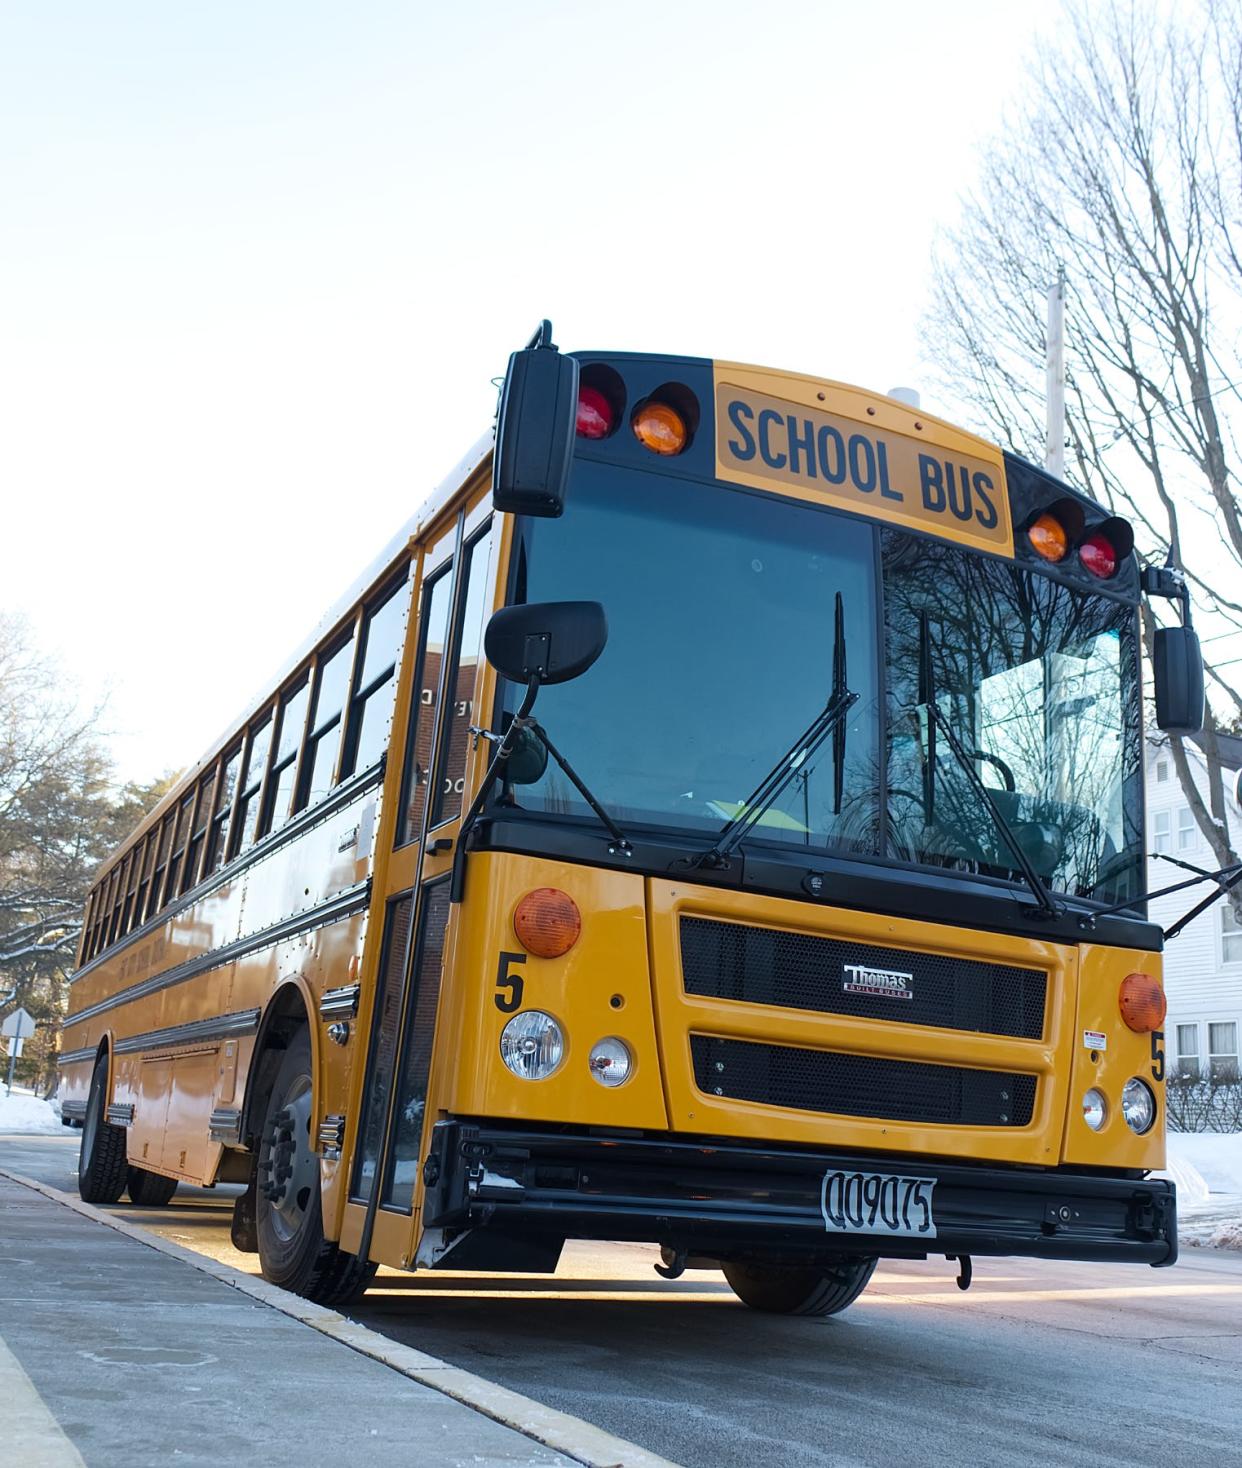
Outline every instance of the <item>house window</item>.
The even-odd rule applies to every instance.
[[[1177,813],[1177,846],[1179,851],[1185,851],[1192,850],[1197,844],[1197,832],[1193,814],[1188,807],[1180,807]]]
[[[1159,760],[1156,764],[1156,779],[1157,783],[1163,783],[1167,782],[1169,775],[1169,766],[1167,760]]]
[[[1211,1022],[1208,1026],[1209,1054],[1209,1072],[1211,1079],[1219,1081],[1235,1081],[1239,1079],[1237,1036],[1237,1022]]]
[[[1229,902],[1225,899],[1221,904],[1222,952],[1222,961],[1227,964],[1242,963],[1242,928]]]
[[[1171,822],[1171,813],[1167,810],[1153,812],[1153,839],[1155,853],[1170,853],[1172,849]]]
[[[1197,1080],[1200,1076],[1200,1065],[1198,1041],[1199,1028],[1198,1023],[1192,1024],[1179,1024],[1176,1028],[1178,1055],[1178,1074],[1183,1077]]]

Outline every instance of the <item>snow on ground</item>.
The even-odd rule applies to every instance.
[[[45,1134],[68,1135],[62,1123],[59,1103],[55,1101],[46,1101],[32,1093],[15,1089],[11,1095],[6,1095],[3,1086],[0,1086],[0,1134]]]
[[[1163,1175],[1173,1179],[1178,1188],[1179,1236],[1183,1245],[1242,1249],[1242,1133],[1169,1133],[1167,1139],[1168,1167]]]

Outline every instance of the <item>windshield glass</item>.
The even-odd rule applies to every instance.
[[[925,612],[937,700],[1039,874],[1053,889],[1117,902],[1138,891],[1141,814],[1137,674],[1133,608],[1095,596],[1086,596],[1008,563],[808,505],[677,477],[579,462],[564,517],[520,523],[512,601],[599,600],[607,611],[610,639],[600,660],[580,679],[541,691],[537,716],[615,820],[627,831],[646,824],[716,834],[823,708],[832,691],[835,599],[841,596],[847,658],[844,683],[859,696],[847,718],[839,804],[834,764],[841,740],[827,739],[758,822],[748,840],[1017,878],[1014,856],[944,740],[929,739],[926,712],[919,709],[920,614]],[[589,808],[552,762],[536,784],[518,786],[508,797],[527,809],[590,817]],[[515,709],[519,691],[508,689],[505,708]]]
[[[946,865],[1008,877],[1016,874],[1008,845],[945,739],[934,741],[919,703],[919,661],[925,636],[936,700],[1040,878],[1057,890],[1119,901],[1137,893],[1141,828],[1137,675],[1133,608],[1098,596],[1086,596],[1000,560],[966,553],[948,545],[886,530],[881,533],[888,670],[888,798],[891,855],[922,864]],[[928,751],[934,756],[934,785],[929,775]]]
[[[832,689],[835,596],[841,593],[847,657],[846,682],[860,696],[847,717],[841,811],[835,810],[834,743],[827,740],[758,822],[753,835],[810,846],[875,851],[878,755],[875,571],[871,527],[818,510],[678,478],[580,464],[565,516],[526,525],[519,556],[517,601],[599,600],[607,611],[610,639],[600,660],[580,679],[541,691],[537,716],[622,829],[647,822],[713,832],[734,816],[770,769],[825,707]],[[538,783],[516,792],[522,806],[586,815],[589,809],[553,762]]]

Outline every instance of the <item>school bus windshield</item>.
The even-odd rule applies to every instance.
[[[1017,879],[1014,857],[971,782],[943,742],[931,746],[919,706],[920,614],[925,614],[938,701],[1040,876],[1056,891],[1117,901],[1136,894],[1141,830],[1139,706],[1133,608],[1117,601],[1081,593],[1005,561],[805,504],[676,477],[583,463],[562,519],[523,522],[516,546],[515,601],[600,600],[610,620],[608,649],[586,676],[542,694],[539,718],[620,825],[713,833],[745,807],[746,798],[825,704],[832,690],[836,596],[841,595],[848,687],[858,696],[845,721],[845,738],[825,742],[760,819],[750,840]],[[553,763],[537,783],[511,792],[521,807],[553,814],[590,815],[587,807]]]

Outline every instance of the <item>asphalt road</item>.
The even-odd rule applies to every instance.
[[[556,1277],[382,1274],[354,1315],[375,1329],[599,1425],[691,1468],[806,1468],[957,1463],[1127,1468],[1165,1460],[1242,1466],[1242,1254],[1191,1250],[1174,1269],[977,1261],[973,1290],[961,1294],[944,1260],[882,1268],[858,1303],[838,1319],[804,1320],[763,1317],[738,1304],[718,1273],[691,1273],[669,1284],[653,1274],[654,1250],[629,1245],[569,1247]],[[230,1249],[227,1219],[234,1189],[182,1190],[166,1210],[123,1209],[130,1219],[254,1273],[257,1260]],[[62,1138],[0,1138],[0,1164],[71,1191],[76,1185],[76,1134]]]

